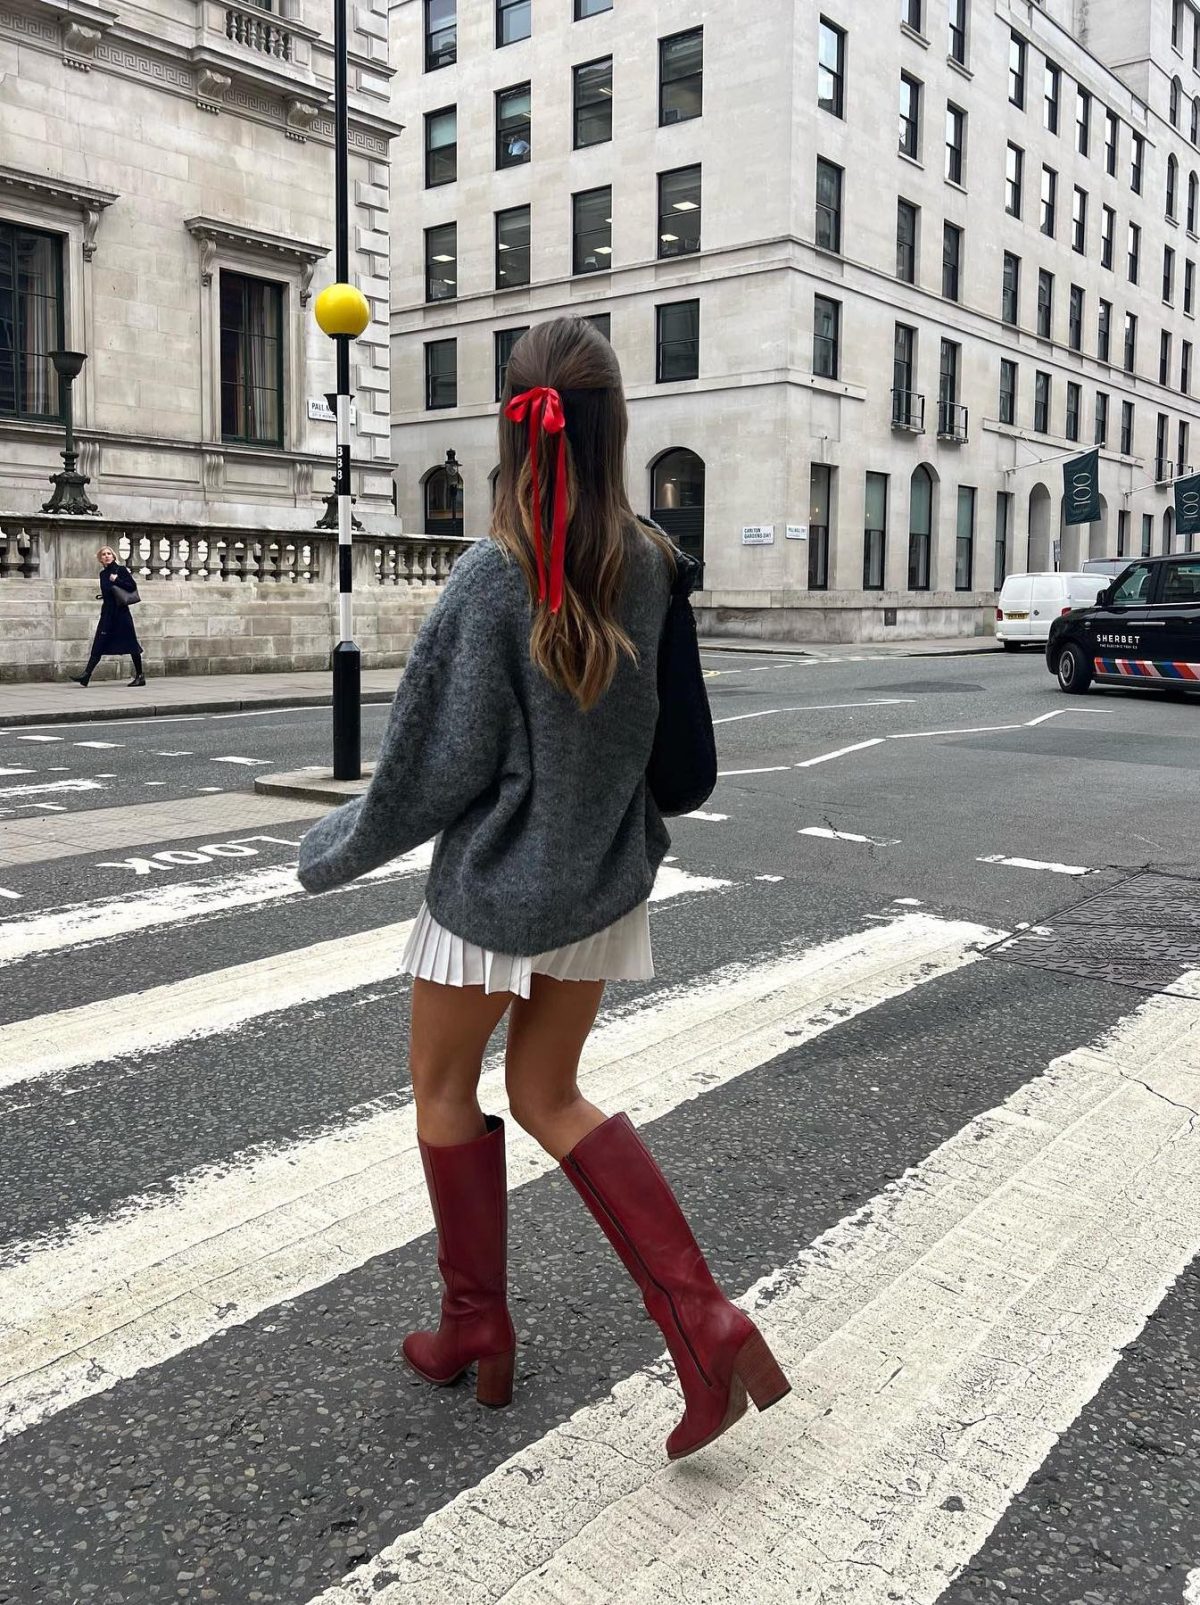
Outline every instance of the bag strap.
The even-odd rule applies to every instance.
[[[700,564],[676,544],[664,530],[651,519],[643,515],[636,515],[639,522],[654,531],[668,543],[674,556],[675,570],[670,593],[672,599],[686,599],[696,589],[700,573]]]

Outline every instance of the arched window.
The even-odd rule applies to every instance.
[[[1197,226],[1198,204],[1200,200],[1200,180],[1198,180],[1197,174],[1194,170],[1189,173],[1188,184],[1187,217],[1187,227],[1190,232],[1195,233]]]
[[[1168,157],[1167,170],[1166,203],[1166,211],[1167,217],[1173,220],[1177,214],[1178,160],[1173,154]]]
[[[424,482],[425,533],[432,536],[459,537],[463,536],[463,490],[460,482],[451,493],[445,466],[437,466],[426,475]]]
[[[1176,75],[1171,82],[1169,101],[1169,113],[1171,125],[1176,128],[1179,126],[1182,96],[1182,82]]]
[[[651,516],[671,537],[682,550],[701,564],[703,578],[704,542],[705,466],[701,458],[688,449],[673,449],[660,456],[651,468]]]
[[[910,484],[908,589],[912,591],[928,591],[931,585],[931,558],[933,507],[933,480],[929,469],[920,463],[912,473]]]
[[[1200,94],[1192,100],[1190,137],[1193,146],[1200,146]]]
[[[1168,555],[1172,552],[1174,532],[1174,510],[1169,507],[1163,511],[1162,520],[1162,555]]]

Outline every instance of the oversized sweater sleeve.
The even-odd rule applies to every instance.
[[[444,592],[422,627],[397,691],[373,776],[364,796],[324,816],[303,836],[298,874],[305,889],[317,893],[345,883],[422,844],[450,824],[497,780],[516,703],[507,657],[505,631],[487,584],[487,562],[473,552],[459,561]]]

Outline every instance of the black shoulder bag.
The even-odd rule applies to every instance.
[[[700,566],[694,559],[675,548],[676,571],[659,645],[657,672],[659,712],[647,774],[648,787],[662,815],[683,815],[701,807],[714,790],[717,777],[717,759],[713,726],[700,657],[695,616],[689,599],[699,580]]]

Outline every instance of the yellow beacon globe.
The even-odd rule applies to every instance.
[[[335,283],[326,287],[316,298],[314,312],[319,327],[328,337],[345,336],[355,338],[362,334],[370,320],[370,309],[364,294],[354,286],[346,283]]]

